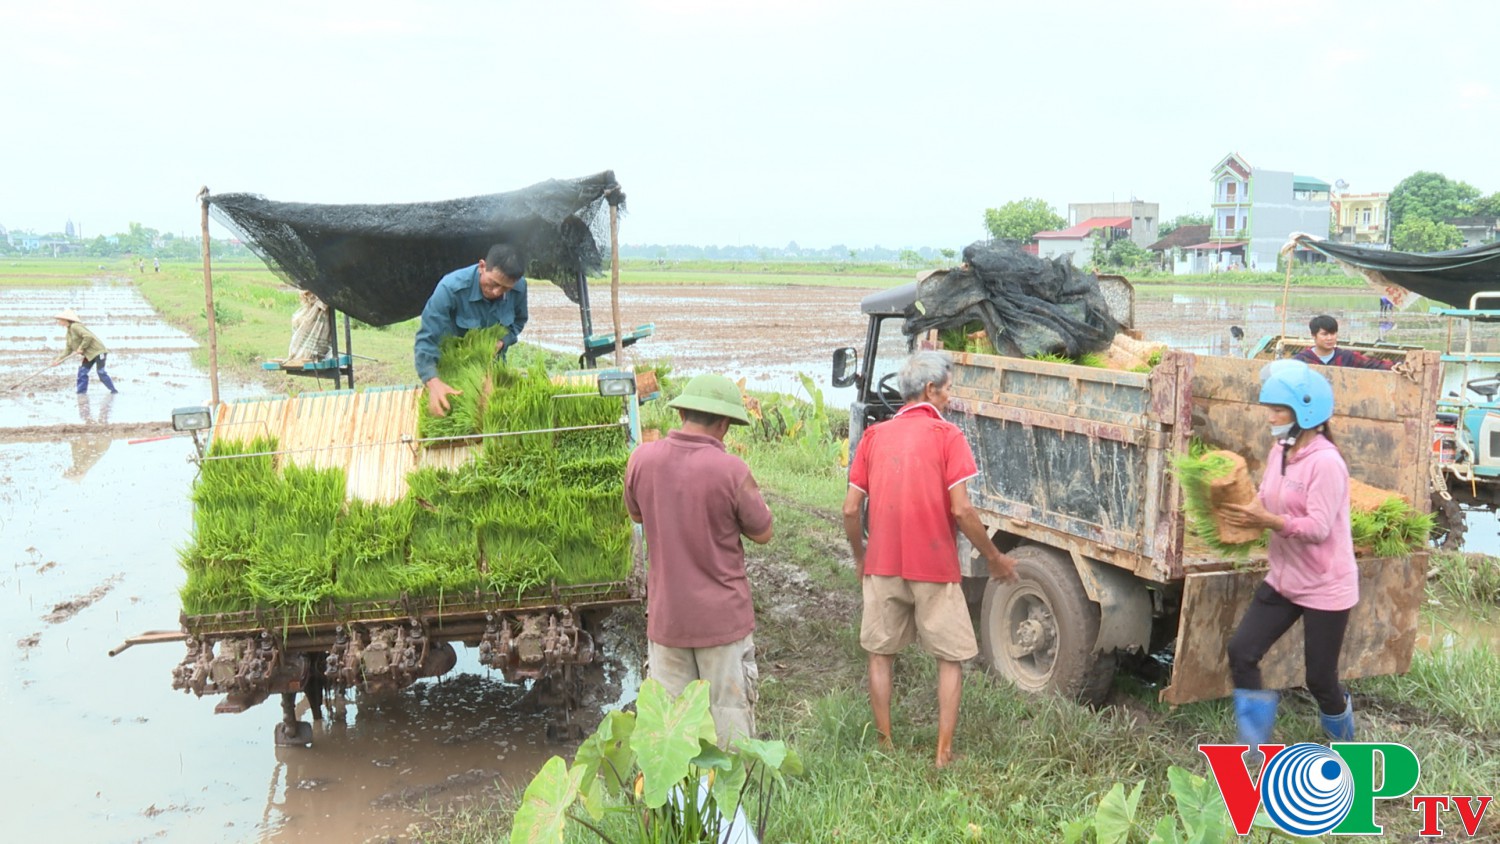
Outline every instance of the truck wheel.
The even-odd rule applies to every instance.
[[[982,655],[988,668],[1027,693],[1054,693],[1086,703],[1101,703],[1112,685],[1114,658],[1098,658],[1093,650],[1098,635],[1100,618],[1098,605],[1089,600],[1070,559],[1053,549],[1027,545],[1009,552],[1016,561],[1016,583],[988,582],[979,621]]]

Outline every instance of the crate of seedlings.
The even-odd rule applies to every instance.
[[[431,417],[419,391],[390,411],[398,420],[311,410],[300,405],[272,413],[283,436],[216,434],[193,490],[194,530],[180,557],[188,577],[181,594],[185,617],[216,617],[218,625],[253,618],[302,623],[400,613],[498,609],[554,603],[560,597],[626,595],[634,561],[631,524],[623,504],[622,486],[629,445],[620,400],[553,380],[541,365],[520,369],[494,357],[495,329],[445,340],[438,374],[458,390],[445,417]],[[354,495],[347,473],[373,469],[404,475],[380,501]],[[301,436],[296,426],[313,424],[349,432],[362,446]],[[301,404],[353,405],[358,396],[344,392],[298,397]],[[327,444],[289,447],[283,443],[310,439]],[[443,459],[423,460],[427,450],[449,452]]]

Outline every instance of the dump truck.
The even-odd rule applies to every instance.
[[[974,611],[985,666],[1027,692],[1053,692],[1088,702],[1103,699],[1121,662],[1151,658],[1170,667],[1159,697],[1172,705],[1227,696],[1232,690],[1225,647],[1264,573],[1264,555],[1227,559],[1194,547],[1186,530],[1181,491],[1170,471],[1174,455],[1186,454],[1193,438],[1244,455],[1257,476],[1270,444],[1258,403],[1260,361],[1167,350],[1149,372],[1120,371],[988,354],[951,352],[954,367],[948,418],[965,432],[980,471],[968,487],[982,521],[998,547],[1016,559],[1017,582],[989,581],[982,559],[961,543],[961,564]],[[1434,418],[1441,377],[1437,353],[1413,350],[1405,352],[1408,373],[1329,369],[1337,404],[1332,426],[1353,478],[1396,492],[1424,513],[1428,509]],[[1406,672],[1411,661],[1428,557],[1421,552],[1399,557],[1359,558],[1361,600],[1351,617],[1340,666],[1347,678]],[[850,412],[851,451],[866,428],[892,416],[902,403],[894,379],[910,348],[941,348],[936,331],[909,339],[901,330],[918,297],[917,283],[870,294],[859,306],[868,319],[864,345],[833,351],[833,383],[857,390]],[[1291,687],[1302,683],[1300,622],[1262,661],[1267,687]],[[1129,282],[1115,279],[1109,309],[1124,328],[1131,326]]]
[[[438,513],[433,504],[408,496],[408,481],[426,469],[456,470],[472,464],[503,438],[525,438],[554,454],[563,435],[589,429],[612,430],[612,448],[633,448],[640,438],[639,402],[655,394],[655,374],[594,367],[598,359],[651,334],[650,324],[605,335],[593,331],[587,275],[600,269],[610,238],[600,236],[605,205],[612,223],[624,197],[611,171],[580,179],[551,181],[518,191],[433,203],[353,206],[274,202],[253,194],[202,195],[205,237],[211,209],[290,286],[315,295],[327,305],[331,351],[321,360],[268,365],[292,375],[332,382],[334,389],[220,402],[214,373],[214,401],[173,411],[173,428],[193,435],[200,467],[221,460],[271,460],[271,476],[331,470],[341,495],[317,530],[328,533],[350,511],[402,503]],[[198,696],[222,696],[214,711],[235,714],[279,695],[282,711],[273,739],[282,747],[311,744],[312,725],[297,718],[297,695],[305,696],[313,719],[343,706],[346,691],[393,692],[456,667],[455,642],[477,649],[479,664],[500,672],[510,681],[533,683],[533,700],[552,713],[548,736],[568,740],[582,731],[575,719],[586,674],[599,664],[601,624],[612,610],[644,602],[644,555],[639,529],[631,524],[617,490],[593,490],[591,513],[611,519],[611,577],[574,576],[573,562],[603,539],[584,535],[538,553],[564,575],[502,588],[495,577],[474,586],[504,561],[505,526],[464,521],[449,561],[463,584],[439,582],[361,600],[340,598],[343,572],[324,569],[321,598],[298,604],[265,600],[245,608],[241,589],[231,611],[183,611],[178,629],[149,632],[126,640],[111,656],[135,644],[184,642],[187,652],[172,672],[173,687]],[[494,243],[514,244],[531,257],[526,276],[555,282],[578,306],[583,333],[580,370],[556,375],[550,400],[609,403],[599,424],[486,432],[465,436],[424,436],[420,429],[425,390],[415,385],[355,389],[349,316],[377,327],[417,317],[442,273],[474,263]],[[235,591],[250,577],[249,551],[231,547],[195,571],[223,579],[205,582]],[[411,561],[416,533],[378,550],[382,562],[398,568]],[[293,538],[267,526],[241,542],[275,555],[279,535],[293,548]],[[534,510],[534,524],[545,523],[544,495],[517,502],[516,511]],[[215,504],[198,496],[196,516],[212,518]],[[342,349],[335,329],[338,314],[345,316]],[[497,388],[493,403],[507,399]]]

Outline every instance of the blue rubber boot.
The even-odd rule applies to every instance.
[[[80,366],[77,372],[76,393],[83,394],[87,392],[88,384],[88,376],[89,370],[87,366]]]
[[[1353,741],[1355,737],[1355,722],[1350,695],[1346,691],[1345,696],[1345,711],[1339,715],[1332,716],[1319,712],[1320,724],[1331,741]]]
[[[100,381],[112,394],[118,392],[112,380],[105,370],[106,360],[101,359],[95,369],[96,374]]]
[[[1257,751],[1259,745],[1270,741],[1279,701],[1279,693],[1272,690],[1235,689],[1233,695],[1239,743],[1250,745],[1251,752]]]

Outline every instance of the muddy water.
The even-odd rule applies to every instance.
[[[96,383],[76,401],[71,362],[50,370],[20,391],[0,391],[0,673],[0,710],[8,727],[3,745],[7,764],[6,839],[54,841],[361,841],[403,836],[422,809],[492,797],[494,786],[521,786],[556,748],[544,742],[545,723],[520,701],[524,689],[501,682],[460,646],[458,671],[384,700],[349,700],[342,719],[319,723],[311,750],[277,750],[270,739],[280,712],[275,699],[238,715],[213,715],[216,698],[198,699],[170,689],[171,669],[184,655],[181,644],[138,646],[110,659],[106,652],[141,631],[176,628],[181,573],[175,555],[189,532],[190,441],[178,438],[129,445],[128,438],[162,434],[170,408],[201,403],[209,393],[206,377],[187,360],[192,340],[160,322],[130,286],[102,283],[74,289],[0,292],[0,374],[4,386],[42,366],[61,346],[62,331],[47,319],[63,306],[75,308],[111,349],[110,370],[121,393],[112,397]],[[252,388],[226,382],[225,397],[246,396]]]

